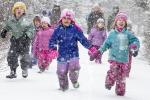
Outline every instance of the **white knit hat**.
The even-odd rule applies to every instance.
[[[50,19],[47,17],[42,17],[41,22],[45,22],[49,24],[50,26]]]
[[[99,18],[97,21],[97,23],[105,23],[104,19],[103,18]]]

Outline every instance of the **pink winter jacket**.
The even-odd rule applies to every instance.
[[[33,53],[37,58],[38,55],[37,54],[42,50],[49,50],[48,43],[49,45],[49,40],[51,37],[54,31],[53,29],[49,27],[50,28],[40,30],[36,35],[35,38],[33,45]]]

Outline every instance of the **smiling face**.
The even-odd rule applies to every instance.
[[[15,16],[18,18],[22,16],[25,12],[25,10],[21,7],[17,7],[15,10]]]
[[[34,23],[35,27],[40,27],[41,26],[41,22],[37,20],[35,20]]]
[[[65,26],[69,26],[71,23],[71,19],[68,17],[63,17],[62,20],[62,24]]]
[[[119,18],[116,23],[116,26],[119,28],[124,28],[126,25],[126,21],[121,18]]]
[[[46,29],[47,28],[49,27],[48,23],[43,21],[42,24],[42,28]]]

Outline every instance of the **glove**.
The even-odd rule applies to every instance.
[[[130,51],[133,57],[136,57],[138,54],[138,50],[131,49]]]
[[[135,57],[138,55],[138,50],[136,45],[134,44],[132,44],[129,46],[130,50],[130,51],[134,58]]]
[[[89,49],[88,54],[90,55],[94,54],[92,53],[98,50],[93,46],[90,48]]]
[[[21,36],[21,41],[24,43],[28,43],[30,39],[27,35],[28,34],[23,34],[22,38]]]
[[[6,37],[7,30],[5,29],[3,29],[1,33],[1,37],[4,38]]]
[[[51,51],[50,55],[51,53],[51,58],[54,59],[58,56],[58,54],[57,50],[51,50],[50,53]]]
[[[101,52],[94,47],[90,47],[92,48],[89,48],[89,52],[88,52],[91,57],[93,58],[97,58],[97,56],[101,56],[102,55]]]

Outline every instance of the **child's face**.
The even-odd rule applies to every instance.
[[[42,22],[42,28],[45,28],[43,29],[48,28],[48,23],[44,22]]]
[[[35,27],[40,27],[41,23],[40,21],[35,20],[34,23]]]
[[[99,23],[97,24],[98,28],[104,28],[104,23]]]
[[[121,18],[117,20],[116,24],[118,28],[124,28],[126,23],[123,19],[122,19]]]
[[[65,26],[69,26],[71,23],[71,19],[67,17],[63,17],[65,18],[62,18],[62,24]]]
[[[25,12],[23,8],[22,7],[18,7],[15,9],[15,13],[16,17],[21,17]]]

